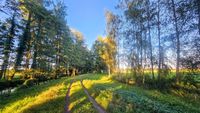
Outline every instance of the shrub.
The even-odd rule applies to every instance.
[[[159,88],[161,90],[165,90],[171,88],[172,86],[176,81],[176,79],[174,78],[161,78],[161,79],[156,81],[157,86],[156,84],[157,88]]]
[[[22,85],[23,84],[25,80],[19,79],[21,80],[14,80],[10,81],[10,87],[17,87],[18,85]]]
[[[11,87],[16,87],[24,83],[24,80],[13,80],[9,81],[5,80],[6,81],[0,81],[0,91],[3,90],[4,90]]]
[[[67,69],[63,67],[60,67],[56,69],[55,68],[54,73],[57,77],[55,78],[59,77],[63,77],[67,75],[66,71],[67,73]]]
[[[57,77],[57,76],[54,71],[50,73],[48,77],[48,79],[56,79]]]
[[[5,81],[0,81],[0,91],[5,89],[9,88],[9,82]]]
[[[200,83],[200,77],[197,77],[200,75],[194,74],[195,75],[187,74],[183,77],[183,80],[182,80],[184,84],[185,85],[196,86],[194,87],[198,88],[198,83]]]
[[[34,78],[30,79],[29,79],[24,82],[23,85],[29,87],[37,84],[38,82],[38,80]]]
[[[44,73],[38,73],[34,75],[34,78],[38,80],[38,82],[43,82],[48,80],[47,75]]]
[[[130,74],[126,74],[120,73],[122,74],[117,74],[112,76],[112,79],[114,79],[122,83],[130,84],[129,83],[129,82],[135,80],[135,78]]]
[[[145,87],[150,88],[156,88],[157,83],[156,85],[155,81],[155,79],[154,81],[150,75],[146,75],[145,78]]]

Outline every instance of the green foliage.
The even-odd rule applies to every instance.
[[[117,103],[115,103],[116,106],[111,107],[110,111],[113,107],[114,110],[112,111],[117,112],[121,112],[125,111],[131,113],[129,112],[144,113],[148,112],[151,113],[164,113],[179,112],[183,112],[187,113],[192,112],[198,112],[198,109],[191,109],[189,110],[185,108],[185,105],[181,105],[180,103],[174,103],[174,101],[165,103],[165,104],[161,101],[151,98],[148,97],[143,95],[138,95],[138,94],[133,92],[120,90],[115,92],[113,101]],[[127,106],[128,107],[123,107],[123,106]],[[187,107],[188,109],[188,106]]]
[[[86,112],[91,113],[95,113],[96,110],[95,109],[92,104],[88,99],[86,94],[84,92],[80,83],[80,81],[74,81],[73,85],[72,83],[71,91],[70,91],[72,95],[70,97],[70,106],[72,106],[71,112],[73,113]]]
[[[0,108],[2,111],[3,112],[16,112],[23,113],[21,112],[30,113],[34,112],[41,113],[46,112],[50,113],[61,112],[59,113],[64,112],[64,108],[65,100],[66,91],[68,86],[66,85],[69,83],[69,79],[65,78],[60,78],[62,79],[58,79],[50,81],[44,84],[39,84],[41,85],[34,86],[27,88],[23,88],[19,89],[14,92],[10,94],[9,99],[8,98],[1,95],[0,96]],[[64,87],[55,88],[57,87],[61,85],[63,84]],[[25,107],[26,107],[26,109],[22,109]],[[39,103],[39,107],[38,105]]]
[[[119,82],[131,85],[134,85],[135,83],[135,78],[136,80],[135,76],[134,78],[132,74],[126,74],[120,73],[122,74],[119,73],[117,74],[112,75],[112,79],[119,81]]]
[[[10,88],[16,87],[23,84],[24,82],[24,80],[8,80],[10,81],[4,80],[0,80],[0,91],[3,90]]]
[[[93,64],[92,62],[93,66],[94,69],[92,70],[96,72],[99,73],[103,70],[104,71],[106,71],[107,67],[100,55],[99,52],[101,48],[102,44],[98,41],[94,41],[96,42],[93,44],[91,52],[92,52]]]
[[[65,98],[68,87],[71,79],[74,79],[74,83],[71,88],[70,103],[72,107],[71,112],[80,112],[82,111],[87,112],[96,112],[92,105],[87,98],[83,90],[81,89],[80,80],[84,79],[83,83],[95,100],[107,110],[107,112],[114,113],[120,113],[124,112],[129,113],[147,113],[145,112],[154,113],[173,113],[177,112],[177,113],[181,112],[186,113],[198,113],[200,109],[199,108],[199,104],[198,100],[188,100],[190,99],[175,96],[168,93],[163,93],[157,90],[150,90],[135,86],[131,86],[117,82],[113,80],[104,74],[86,74],[81,76],[77,76],[73,78],[63,78],[55,80],[50,81],[45,84],[38,85],[23,89],[19,89],[15,92],[11,94],[9,98],[0,96],[1,101],[0,102],[0,108],[4,112],[10,112],[14,111],[19,112],[31,112],[29,113],[36,112],[47,112],[51,113],[56,112],[64,112]]]
[[[98,103],[103,106],[108,112],[113,113],[120,113],[124,112],[129,113],[144,113],[148,112],[153,113],[169,113],[174,112],[195,113],[200,111],[198,110],[200,110],[198,106],[199,104],[198,99],[194,100],[194,99],[191,100],[187,98],[178,97],[174,95],[167,93],[168,92],[163,93],[157,90],[154,90],[144,89],[140,87],[127,85],[122,83],[117,82],[110,79],[109,77],[96,74],[92,75],[92,74],[81,76],[75,78],[84,79],[83,82],[86,88],[88,88],[89,93],[93,96]]]
[[[37,84],[38,82],[39,81],[35,78],[31,78],[33,79],[27,79],[23,84],[24,86],[29,87],[30,87]]]
[[[19,16],[19,12],[18,5],[16,1],[12,1],[8,0],[6,2],[6,6],[4,6],[8,8],[8,11],[6,12],[13,13],[13,15],[11,17],[7,18],[5,22],[3,23],[2,27],[2,31],[0,30],[1,33],[0,34],[2,34],[2,37],[6,38],[5,39],[3,43],[2,42],[3,48],[2,46],[3,50],[1,54],[3,55],[0,75],[0,80],[2,77],[2,75],[4,79],[8,77],[6,77],[6,72],[8,67],[11,63],[12,62],[8,60],[11,58],[12,59],[12,57],[10,57],[10,54],[14,51],[14,40],[15,42],[14,38],[16,37],[16,33],[19,27],[18,28],[18,24],[17,21],[16,21]]]
[[[200,78],[198,74],[195,75],[194,73],[194,75],[188,74],[184,76],[182,82],[183,80],[184,85],[188,85],[195,86],[197,88],[199,88],[198,84],[200,84]]]

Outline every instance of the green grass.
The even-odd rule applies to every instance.
[[[51,113],[62,113],[64,112],[65,102],[65,98],[69,85],[70,81],[74,78],[60,78],[62,79],[53,80],[47,83],[32,87],[24,89],[19,89],[8,97],[2,96],[0,96],[0,113]],[[70,94],[70,108],[73,113],[86,113],[84,112],[92,113],[96,113],[97,111],[95,110],[85,94],[80,83],[80,79],[78,79],[82,76],[77,76],[72,86]],[[97,77],[95,76],[95,78],[99,78]]]
[[[51,113],[59,112],[63,112],[64,108],[65,101],[64,100],[69,80],[68,78],[60,78],[62,79],[53,80],[47,83],[41,85],[35,86],[25,89],[20,89],[13,93],[8,97],[5,97],[1,96],[0,99],[0,110],[3,113],[42,113],[46,112]]]
[[[157,90],[151,90],[143,89],[139,87],[126,85],[112,80],[111,78],[105,76],[98,80],[93,80],[89,79],[84,81],[85,86],[89,89],[90,94],[94,97],[95,97],[96,101],[102,105],[108,111],[114,113],[118,113],[125,112],[129,113],[136,112],[149,112],[156,113],[154,112],[167,113],[196,113],[200,112],[200,108],[199,107],[200,103],[199,100],[193,100],[191,101],[184,98],[179,97],[165,93],[163,93]]]
[[[82,88],[81,83],[80,85],[80,81],[76,81],[72,84],[70,92],[70,104],[69,109],[70,109],[72,113],[97,113],[97,112],[93,106],[88,99]]]
[[[65,105],[65,98],[68,87],[71,79],[74,79],[74,83],[72,85],[70,93],[70,105],[69,107],[72,113],[95,113],[97,112],[92,105],[88,99],[81,86],[80,80],[83,80],[83,83],[90,93],[101,106],[105,108],[108,112],[113,113],[147,113],[200,113],[199,104],[200,106],[200,100],[191,100],[187,98],[180,97],[167,93],[163,93],[157,90],[150,90],[144,89],[140,87],[127,85],[116,81],[104,74],[87,74],[83,75],[70,78],[63,78],[55,80],[50,81],[47,83],[25,89],[20,89],[13,93],[8,97],[0,96],[0,112],[5,113],[63,113]]]

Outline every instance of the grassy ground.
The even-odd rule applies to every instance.
[[[45,84],[40,85],[38,86],[34,86],[30,88],[24,89],[20,89],[15,92],[16,93],[11,94],[11,96],[7,97],[1,97],[0,100],[0,108],[2,113],[55,113],[60,112],[60,113],[64,111],[65,100],[65,96],[67,88],[67,87],[69,84],[69,79],[67,78],[60,78],[62,79],[53,80]]]
[[[160,92],[156,90],[149,90],[143,89],[139,87],[126,85],[112,80],[112,79],[106,76],[98,77],[101,79],[96,79],[92,78],[84,76],[84,78],[89,78],[83,82],[85,86],[89,89],[90,94],[94,97],[95,97],[96,101],[102,105],[108,112],[116,113],[127,112],[131,113],[134,112],[140,112],[140,113],[144,112],[148,112],[156,113],[154,112],[175,113],[196,113],[200,112],[200,108],[199,107],[200,103],[199,100],[190,100],[165,93]]]
[[[191,100],[161,92],[156,90],[149,90],[145,89],[135,86],[131,86],[120,83],[113,80],[106,75],[100,74],[87,74],[71,78],[63,78],[55,80],[50,81],[50,82],[29,88],[25,89],[20,89],[15,92],[8,97],[0,97],[0,112],[5,113],[63,113],[65,105],[65,98],[68,87],[71,79],[74,79],[74,83],[72,85],[70,93],[70,105],[69,107],[72,113],[95,113],[97,112],[89,101],[86,95],[81,87],[80,80],[83,80],[83,83],[88,90],[90,94],[94,97],[97,102],[109,112],[114,113],[135,113],[133,112],[142,113],[157,113],[155,112],[164,113],[200,113],[200,109],[199,107],[200,103],[199,100]]]
[[[55,80],[53,80],[47,83],[25,89],[20,89],[15,92],[8,97],[0,96],[0,113],[62,113],[64,112],[65,102],[65,98],[71,79],[75,79],[74,82],[71,87],[70,96],[70,105],[69,107],[72,113],[95,113],[97,112],[87,98],[81,86],[79,79],[76,80],[76,76],[75,78],[63,78]],[[95,78],[99,78],[96,75]]]
[[[80,85],[80,81],[75,81],[72,85],[70,93],[70,104],[69,109],[70,109],[72,113],[95,113],[96,111],[92,104],[88,99],[82,88],[81,83]]]

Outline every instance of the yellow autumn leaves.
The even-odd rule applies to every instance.
[[[100,56],[107,66],[109,75],[111,75],[109,74],[115,71],[115,65],[116,61],[115,58],[117,50],[116,45],[116,44],[115,40],[109,37],[103,37],[99,36],[97,40],[100,44],[101,46],[100,45],[99,50],[98,52]]]

